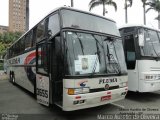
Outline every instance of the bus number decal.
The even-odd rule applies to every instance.
[[[36,87],[37,99],[38,103],[40,103],[44,105],[49,106],[49,77],[40,75],[41,74],[37,74],[36,77],[36,85],[37,89]]]
[[[37,88],[37,95],[47,98],[48,98],[48,90],[41,89]]]

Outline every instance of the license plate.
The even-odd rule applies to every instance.
[[[105,96],[101,97],[101,101],[110,100],[111,99],[111,95],[107,95],[109,96]]]

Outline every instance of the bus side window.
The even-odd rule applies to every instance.
[[[12,51],[13,53],[12,48],[12,46],[9,50],[9,58],[13,57],[12,56]]]
[[[20,53],[24,52],[25,48],[25,38],[23,38],[25,37],[21,38],[20,42],[19,46],[20,44]]]
[[[37,42],[38,42],[44,39],[45,35],[45,20],[44,20],[42,21],[38,24],[38,25],[36,33]]]
[[[48,73],[48,66],[47,62],[48,64],[47,57],[47,44],[41,44],[43,45],[39,45],[38,50],[39,51],[38,54],[39,52],[38,57],[38,66],[37,70],[39,73],[46,74]]]
[[[36,44],[36,37],[37,31],[36,33],[37,28],[34,28],[32,34],[33,32],[32,39],[32,46],[33,48]]]
[[[33,31],[32,30],[26,35],[25,39],[26,37],[25,44],[25,50],[27,50],[32,47],[32,39]]]
[[[51,15],[48,20],[47,34],[47,37],[50,38],[51,38],[55,35],[60,31],[59,21],[58,14],[53,14],[55,15]]]

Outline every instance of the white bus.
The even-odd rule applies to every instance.
[[[62,7],[55,10],[48,15],[30,30],[22,36],[8,49],[7,58],[8,67],[7,72],[10,77],[10,81],[19,85],[31,92],[35,94],[38,102],[47,106],[55,104],[62,108],[65,111],[70,111],[92,107],[98,106],[124,99],[128,90],[127,83],[128,79],[122,42],[120,35],[115,22],[109,19],[83,11],[65,7]]]
[[[125,54],[125,58],[127,66],[128,72],[128,88],[130,91],[145,92],[149,92],[156,91],[160,90],[160,31],[143,25],[127,25],[120,28],[121,37],[122,36]]]

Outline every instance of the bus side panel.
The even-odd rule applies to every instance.
[[[27,75],[26,74],[26,70],[25,72],[24,67],[13,67],[14,70],[15,82],[22,87],[33,93],[34,93],[34,86],[28,79]]]
[[[7,61],[9,65],[8,67],[7,74],[10,75],[10,71],[13,71],[14,72],[15,82],[16,83],[27,90],[33,93],[34,93],[34,86],[36,78],[35,66],[36,58],[35,60],[36,51],[34,50],[31,51],[26,53],[15,57],[10,59]]]
[[[138,70],[138,62],[136,59],[136,63],[135,68],[134,70],[128,70],[128,87],[129,91],[136,91],[134,92],[139,91],[138,84],[138,80],[139,82],[138,78],[139,80],[138,73],[139,75]]]
[[[160,90],[160,76],[159,78],[160,74],[160,61],[152,60],[140,60],[138,61],[139,71],[139,92],[149,92],[156,91]],[[151,79],[147,79],[145,78],[146,74],[148,76],[152,76],[152,78]]]

